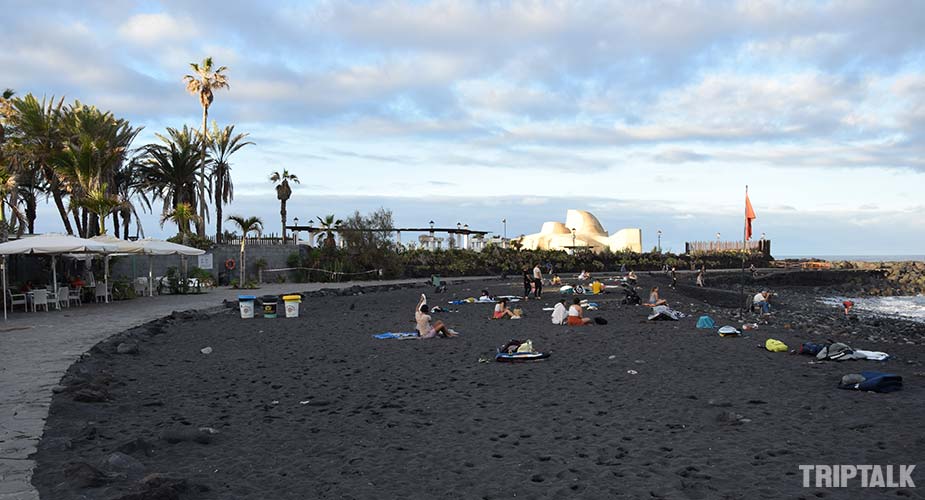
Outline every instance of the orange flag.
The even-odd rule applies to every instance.
[[[747,189],[746,190],[745,208],[746,230],[746,240],[750,240],[752,236],[752,220],[756,218],[756,215],[753,209],[749,199]]]

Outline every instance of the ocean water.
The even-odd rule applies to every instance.
[[[841,308],[844,300],[851,300],[855,304],[852,312],[897,318],[925,323],[925,295],[915,296],[887,297],[852,298],[836,297],[822,299],[822,302]]]
[[[913,255],[818,255],[787,255],[775,256],[776,259],[817,259],[829,261],[849,261],[872,262],[886,262],[909,261],[925,261],[925,254]]]

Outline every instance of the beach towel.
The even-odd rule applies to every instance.
[[[853,354],[854,359],[862,359],[880,361],[885,361],[890,357],[887,353],[883,352],[875,351],[859,350],[855,350]]]
[[[418,337],[418,332],[386,332],[384,333],[372,335],[373,338],[380,339],[405,339],[414,337]]]
[[[765,347],[767,351],[774,352],[787,352],[789,348],[786,344],[779,340],[773,339],[767,339],[765,343]]]
[[[648,315],[648,320],[658,321],[659,320],[669,320],[676,321],[686,316],[682,313],[669,308],[668,306],[660,305],[652,308],[652,314]]]
[[[700,329],[711,329],[715,328],[715,323],[713,319],[709,316],[701,316],[698,320],[696,327]]]
[[[864,371],[859,374],[853,374],[845,375],[842,379],[839,388],[843,389],[878,392],[884,393],[897,391],[902,389],[902,377],[894,374],[871,371]]]

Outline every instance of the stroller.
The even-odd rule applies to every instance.
[[[628,284],[624,284],[622,285],[625,296],[621,301],[621,304],[628,305],[641,305],[642,301],[641,298],[636,291],[634,287]]]

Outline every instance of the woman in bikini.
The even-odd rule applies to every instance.
[[[458,335],[448,328],[442,321],[438,320],[431,325],[432,318],[428,313],[428,307],[426,301],[426,296],[422,294],[415,311],[416,328],[419,334],[419,339],[426,339],[435,337],[439,335],[448,338]]]
[[[506,316],[512,319],[519,319],[519,316],[515,315],[507,306],[508,302],[508,298],[501,298],[495,306],[493,314],[492,319],[502,319],[506,317]]]
[[[592,324],[592,319],[583,317],[583,311],[580,305],[581,299],[577,297],[573,299],[573,303],[568,310],[568,317],[567,324],[570,326],[580,326]]]

